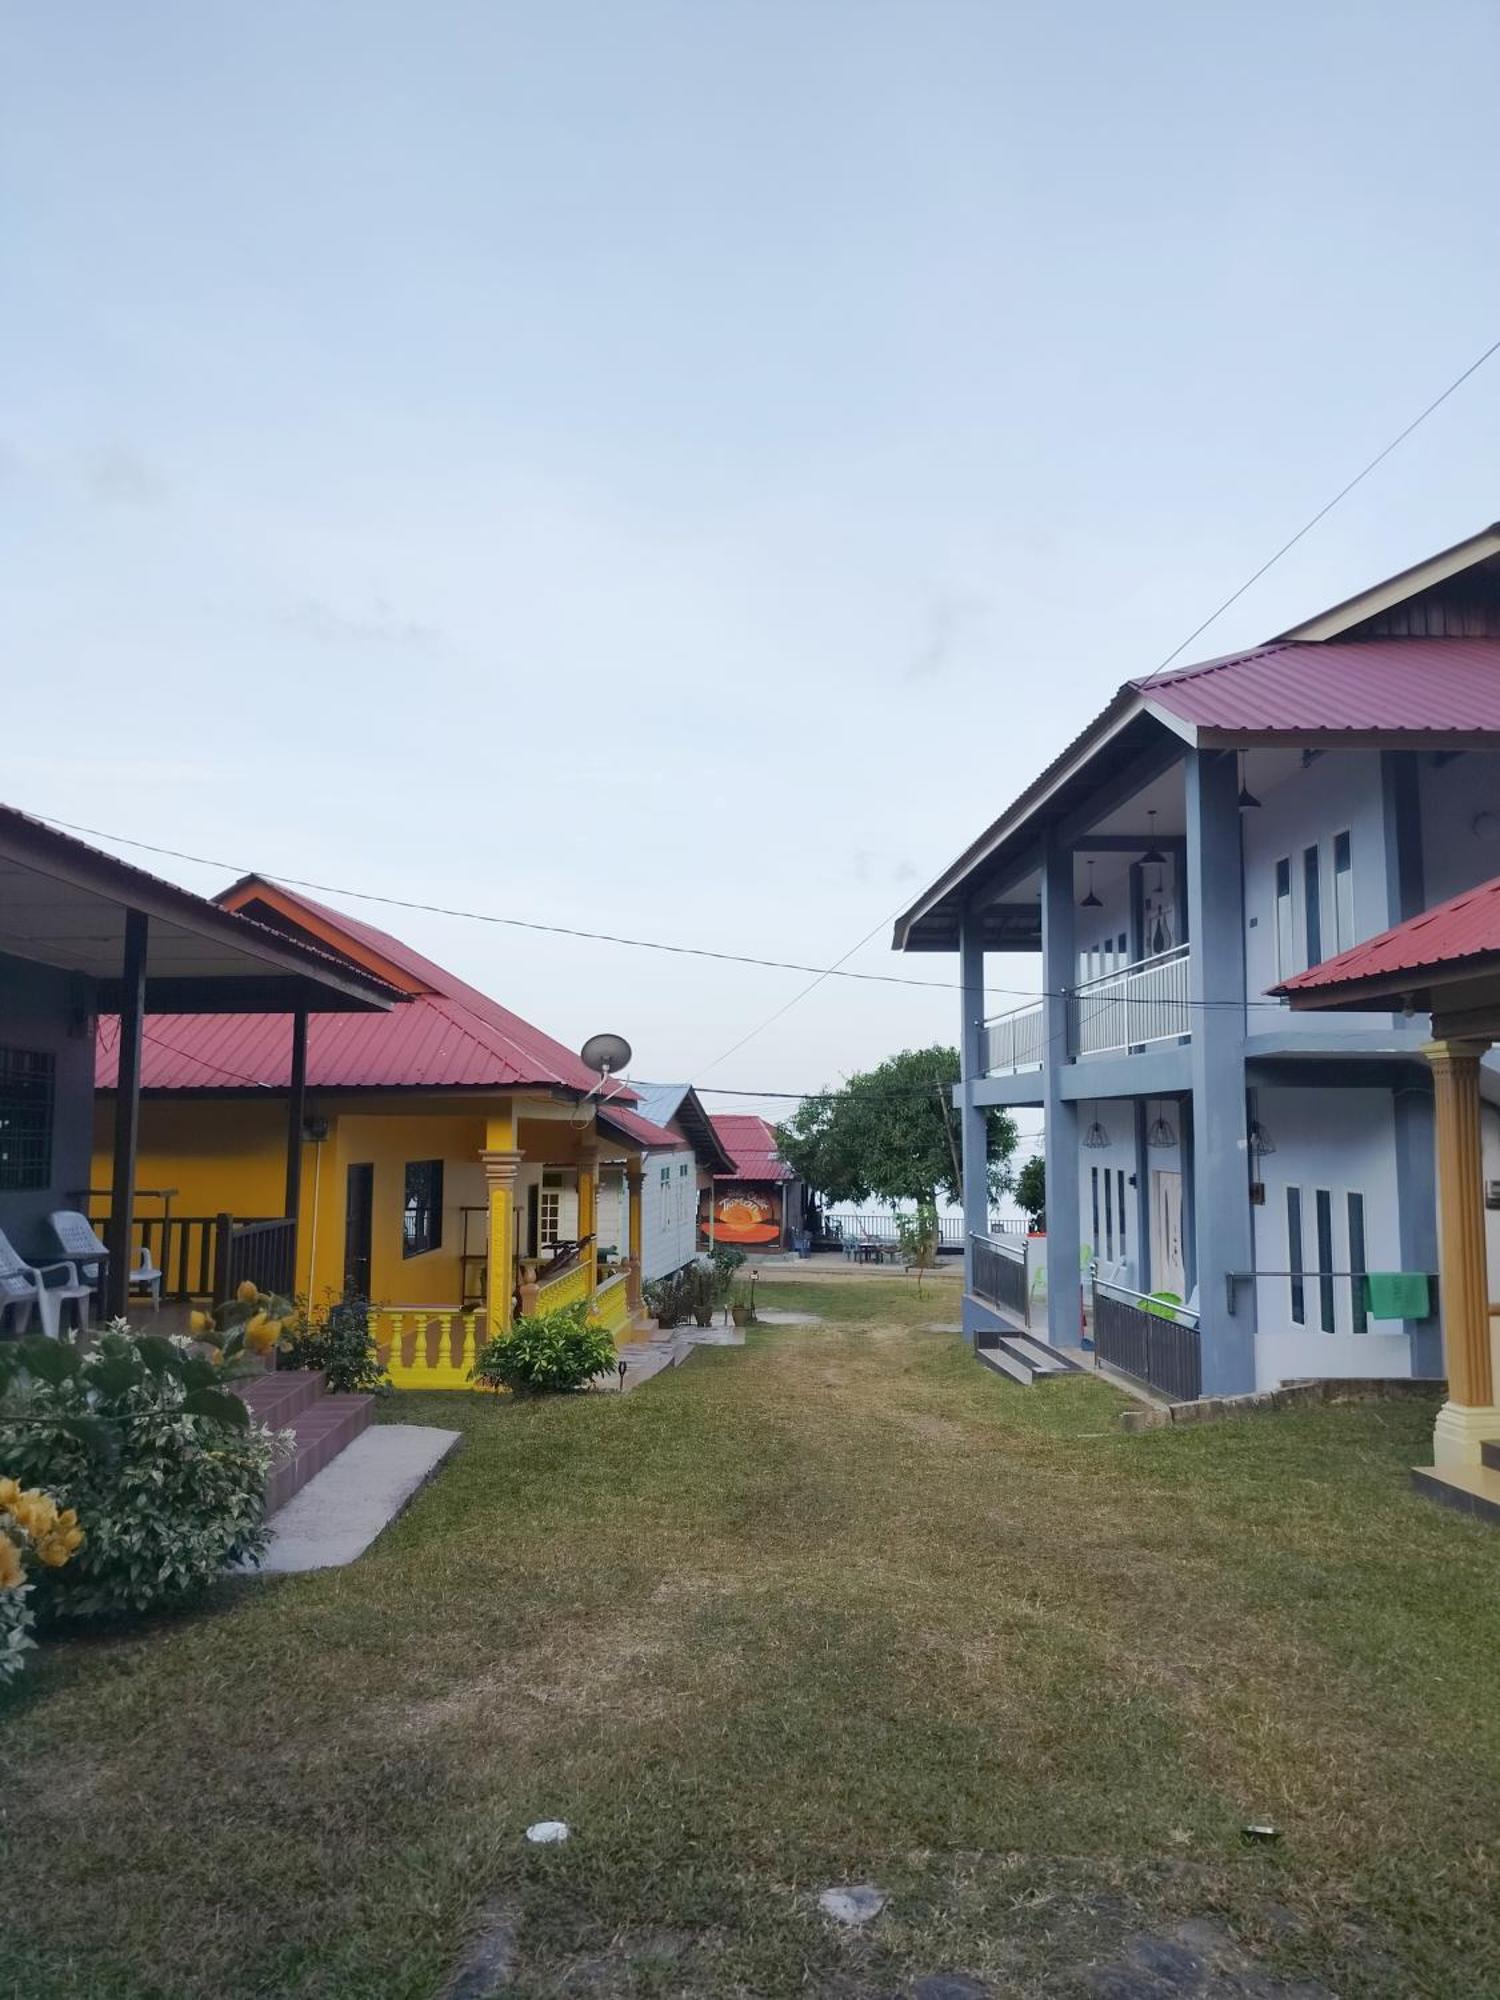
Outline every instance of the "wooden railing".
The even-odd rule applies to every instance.
[[[293,1224],[286,1218],[238,1218],[222,1214],[213,1216],[136,1216],[131,1265],[143,1246],[163,1275],[161,1298],[178,1303],[205,1300],[218,1303],[229,1297],[242,1278],[251,1278],[264,1289],[290,1295],[296,1281],[290,1268]],[[92,1201],[87,1212],[90,1223],[101,1236],[107,1235],[109,1206]]]
[[[225,1212],[216,1219],[215,1299],[220,1302],[234,1297],[239,1286],[248,1280],[262,1291],[290,1298],[296,1291],[296,1224],[290,1217],[239,1221]]]
[[[1092,1336],[1098,1359],[1176,1401],[1191,1401],[1201,1396],[1201,1344],[1197,1314],[1186,1307],[1170,1305],[1096,1278],[1093,1284]]]
[[[1024,1322],[1027,1315],[1027,1284],[1025,1239],[1009,1242],[988,1236],[976,1235],[970,1237],[972,1259],[972,1294],[986,1303],[1009,1312]]]

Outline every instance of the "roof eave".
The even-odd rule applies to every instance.
[[[1269,643],[1293,641],[1327,641],[1423,590],[1430,589],[1500,551],[1500,522],[1354,595],[1275,636]]]

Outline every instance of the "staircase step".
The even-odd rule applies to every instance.
[[[1500,1440],[1487,1440],[1481,1443],[1481,1461],[1484,1466],[1490,1469],[1500,1471]]]
[[[323,1397],[325,1393],[325,1378],[320,1370],[288,1370],[271,1372],[237,1383],[233,1389],[257,1421],[272,1428],[279,1428]]]
[[[1075,1364],[1058,1350],[1027,1335],[1006,1336],[1002,1334],[1000,1343],[1018,1358],[1026,1362],[1040,1373],[1053,1374],[1076,1371]]]
[[[984,1366],[1024,1386],[1031,1386],[1035,1379],[1036,1372],[1029,1363],[1020,1359],[1003,1347],[976,1348],[976,1357]]]
[[[297,1442],[294,1455],[275,1469],[267,1483],[266,1512],[271,1516],[368,1427],[373,1419],[375,1398],[365,1394],[324,1395],[286,1423],[275,1427],[293,1430]]]
[[[1478,1467],[1449,1468],[1421,1467],[1412,1469],[1411,1480],[1416,1489],[1438,1503],[1500,1525],[1500,1472],[1493,1468],[1493,1462],[1487,1459]],[[1481,1449],[1487,1451],[1493,1448],[1485,1444]]]

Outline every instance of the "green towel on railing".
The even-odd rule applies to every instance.
[[[1369,1272],[1365,1280],[1367,1304],[1370,1317],[1383,1320],[1423,1320],[1430,1314],[1430,1295],[1428,1275],[1417,1272]]]

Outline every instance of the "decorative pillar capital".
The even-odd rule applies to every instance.
[[[514,1187],[523,1155],[520,1151],[509,1149],[486,1149],[481,1151],[480,1157],[489,1189]]]
[[[633,1195],[639,1195],[644,1185],[644,1168],[640,1161],[628,1163],[626,1169],[626,1179],[629,1192]]]
[[[1432,1068],[1452,1071],[1468,1067],[1476,1068],[1491,1044],[1482,1040],[1462,1038],[1446,1038],[1436,1040],[1424,1046],[1422,1053]]]

